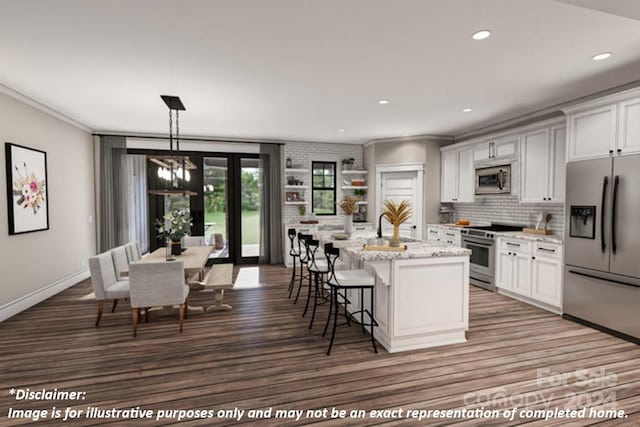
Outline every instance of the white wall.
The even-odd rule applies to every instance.
[[[47,152],[49,212],[49,230],[11,236],[8,235],[5,159],[5,148],[0,149],[0,164],[3,170],[0,174],[0,260],[0,321],[68,286],[87,276],[88,257],[95,254],[95,225],[89,221],[89,217],[95,218],[94,205],[93,150],[91,133],[73,126],[7,95],[0,93],[0,141],[13,143],[42,150]]]

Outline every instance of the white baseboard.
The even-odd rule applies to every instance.
[[[47,285],[40,289],[32,292],[6,304],[0,307],[0,322],[1,322],[49,298],[91,276],[89,270],[86,269]]]

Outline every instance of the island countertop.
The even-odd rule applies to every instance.
[[[418,240],[407,239],[400,245],[406,245],[407,249],[403,251],[375,251],[365,250],[364,247],[368,241],[375,238],[371,233],[361,232],[354,232],[348,240],[339,240],[332,237],[333,233],[328,232],[320,233],[316,236],[322,244],[331,243],[342,251],[352,259],[363,261],[371,261],[401,259],[461,256],[468,256],[472,253],[469,249],[457,247],[440,243],[418,241]]]

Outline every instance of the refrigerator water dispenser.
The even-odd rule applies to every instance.
[[[571,206],[570,213],[571,211],[570,222],[570,237],[574,237],[590,239],[595,239],[595,216],[596,206]]]

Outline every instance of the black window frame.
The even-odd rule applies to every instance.
[[[337,162],[327,161],[312,161],[311,166],[311,211],[314,215],[323,216],[335,216],[337,213],[336,207],[337,187],[338,183],[337,168]],[[333,195],[333,199],[332,203],[333,213],[319,213],[315,212],[314,207],[315,207],[314,198],[315,192],[316,190],[325,191],[331,191]],[[314,174],[315,166],[319,164],[323,171],[328,164],[333,167],[334,174],[333,175],[333,187],[316,187],[315,185]],[[322,177],[325,177],[324,173]],[[326,184],[325,182],[322,183]]]

